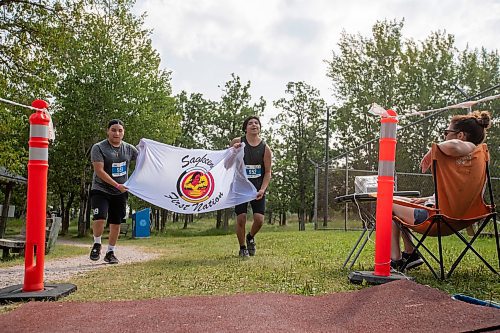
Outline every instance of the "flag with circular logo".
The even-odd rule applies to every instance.
[[[139,153],[134,171],[125,185],[132,194],[155,205],[174,212],[187,214],[208,212],[227,208],[256,199],[257,189],[247,180],[243,158],[243,145],[239,149],[231,148],[219,151],[180,148],[142,138],[138,146]]]

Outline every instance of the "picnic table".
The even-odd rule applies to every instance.
[[[9,257],[11,253],[24,254],[25,242],[25,234],[21,233],[20,235],[7,238],[0,238],[0,249],[2,249],[2,258],[5,259]],[[62,220],[61,217],[53,217],[51,218],[47,218],[46,226],[45,245],[45,254],[48,254],[53,248],[56,242],[61,225]]]

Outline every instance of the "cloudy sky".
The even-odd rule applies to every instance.
[[[404,20],[403,37],[418,40],[424,40],[431,31],[443,30],[455,36],[457,48],[463,49],[468,45],[473,48],[485,46],[488,50],[500,49],[500,0],[358,0],[197,0],[138,0],[134,9],[136,13],[147,12],[146,27],[153,29],[153,45],[160,53],[163,67],[172,71],[172,86],[175,94],[182,90],[201,93],[207,98],[218,101],[222,93],[220,86],[231,79],[231,73],[238,75],[243,82],[251,81],[251,94],[256,101],[261,95],[267,100],[269,109],[266,113],[266,118],[272,116],[272,101],[284,96],[286,84],[291,81],[304,81],[319,90],[326,101],[332,102],[330,82],[326,76],[325,59],[330,59],[332,52],[337,50],[337,43],[342,32],[370,36],[372,27],[377,20],[390,19]]]

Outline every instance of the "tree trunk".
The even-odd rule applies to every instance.
[[[152,211],[152,220],[151,222],[153,226],[153,230],[157,231],[161,230],[160,229],[161,218],[160,217],[161,209],[157,208],[153,208]]]
[[[82,184],[80,191],[80,203],[79,208],[78,229],[78,237],[84,237],[86,234],[88,229],[86,216],[87,214],[87,210],[88,210],[90,214],[90,209],[88,209],[87,204],[89,198],[88,194],[86,190],[86,186]]]
[[[167,221],[168,211],[164,209],[161,209],[160,229],[159,229],[162,233],[165,229]]]
[[[298,214],[299,230],[302,231],[305,229],[304,226],[304,222],[305,215],[304,210],[302,206],[302,204],[300,204],[300,206],[298,210]],[[301,199],[302,201],[302,198]]]
[[[300,186],[299,198],[299,202],[300,202],[298,213],[299,225],[299,230],[301,231],[305,230],[305,211],[304,207],[305,203],[305,187],[302,183]]]
[[[80,200],[79,214],[78,221],[78,237],[84,237],[86,233],[86,224],[84,218],[85,205],[85,201],[84,200]]]
[[[88,189],[85,194],[86,196],[85,215],[85,220],[86,230],[91,230],[91,200],[90,196],[91,184],[89,184],[88,187]]]
[[[280,214],[280,226],[286,226],[287,224],[287,218],[286,211],[282,211]]]
[[[64,235],[67,233],[67,228],[68,230],[69,226],[70,225],[66,226],[66,231],[65,229],[65,218],[64,218],[66,210],[65,207],[66,207],[65,205],[64,196],[62,192],[59,193],[60,205],[60,209],[62,221],[61,228],[61,234]]]
[[[298,213],[299,225],[299,231],[301,231],[305,230],[305,225],[304,220],[305,216],[304,212],[302,208],[300,208]]]
[[[64,195],[60,194],[61,203],[62,223],[61,235],[65,235],[68,233],[70,221],[70,211],[75,197],[75,193],[71,192],[69,195],[68,201],[65,205],[64,200]]]
[[[157,230],[156,227],[156,208],[154,207],[151,208],[150,219],[150,230],[152,231]]]
[[[216,223],[216,229],[220,229],[222,225],[222,210],[217,210]]]
[[[0,238],[4,238],[7,222],[9,207],[11,195],[13,189],[14,183],[10,182],[6,184],[5,193],[2,211],[0,217]]]
[[[223,223],[222,228],[223,226],[223,230],[227,232],[229,229],[229,220],[232,214],[232,209],[230,208],[226,208],[228,209],[224,209]]]
[[[131,206],[130,201],[127,201],[127,202],[129,205],[128,216],[127,214],[128,218],[132,218],[133,211],[132,204]],[[151,221],[150,222],[151,224]]]
[[[154,230],[158,231],[159,229],[160,222],[159,215],[159,209],[157,208],[153,208],[152,221],[154,228]]]
[[[267,223],[271,225],[273,224],[273,214],[272,210],[268,210],[267,213]]]

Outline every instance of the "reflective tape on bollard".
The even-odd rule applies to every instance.
[[[49,134],[49,126],[47,125],[31,125],[30,128],[30,138],[32,137],[36,137],[47,138],[48,140]]]
[[[29,147],[29,160],[37,160],[48,161],[48,149],[46,148],[41,148]]]

